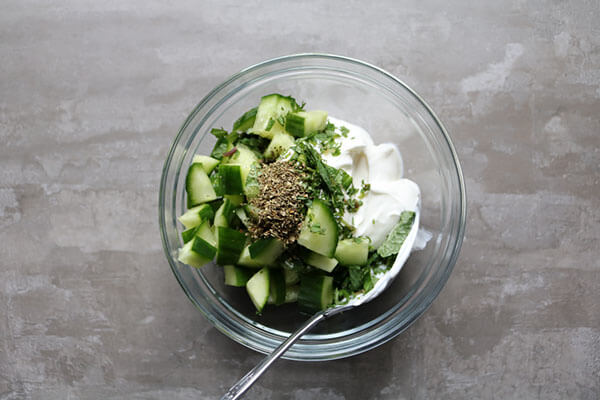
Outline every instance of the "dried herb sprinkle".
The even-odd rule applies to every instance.
[[[249,202],[257,210],[249,230],[254,238],[274,237],[287,244],[296,241],[303,218],[302,210],[306,193],[303,183],[305,176],[302,166],[291,161],[284,161],[280,160],[272,163],[263,165],[258,180],[260,191],[258,195]]]

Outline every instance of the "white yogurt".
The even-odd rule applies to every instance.
[[[356,188],[361,188],[363,182],[370,184],[370,188],[365,197],[361,199],[363,203],[355,213],[348,213],[344,214],[344,220],[356,228],[355,235],[370,237],[373,247],[378,248],[383,242],[388,234],[398,222],[400,214],[404,211],[416,211],[419,203],[420,193],[418,185],[411,180],[402,178],[403,174],[403,165],[401,156],[395,145],[388,143],[376,145],[369,134],[363,128],[329,116],[329,121],[338,127],[345,126],[349,131],[347,136],[339,139],[341,144],[340,155],[323,154],[322,158],[328,165],[342,169],[353,177],[353,183]]]

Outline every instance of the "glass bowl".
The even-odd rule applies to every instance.
[[[241,344],[262,353],[271,352],[308,317],[298,312],[296,304],[267,308],[258,316],[244,289],[224,286],[222,268],[211,264],[199,270],[177,262],[177,250],[182,244],[181,235],[182,227],[175,219],[185,211],[185,176],[194,154],[209,154],[216,140],[209,131],[216,126],[230,130],[234,121],[244,112],[257,105],[262,95],[276,92],[294,96],[299,102],[306,101],[308,109],[320,109],[328,111],[330,115],[363,127],[370,133],[376,143],[394,142],[403,156],[405,176],[419,184],[421,191],[421,225],[434,235],[424,249],[413,253],[391,286],[372,302],[324,321],[287,351],[283,358],[308,361],[328,360],[352,356],[383,344],[403,331],[427,309],[445,284],[457,259],[464,233],[466,212],[465,187],[458,159],[447,132],[429,106],[407,85],[383,70],[362,61],[333,55],[315,54],[300,54],[273,59],[247,68],[230,78],[210,92],[192,111],[174,140],[163,168],[159,198],[159,221],[164,251],[174,274],[187,296],[217,329]]]

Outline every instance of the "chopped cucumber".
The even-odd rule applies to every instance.
[[[276,239],[273,238],[267,239],[263,242],[261,241],[256,242],[244,248],[237,263],[242,266],[254,268],[270,267],[274,266],[277,259],[280,256],[284,249],[282,242]],[[251,253],[251,248],[255,246],[252,251],[254,254],[254,258]],[[259,242],[261,242],[258,249],[256,245]]]
[[[214,217],[214,213],[211,206],[207,204],[202,204],[202,205],[191,208],[177,219],[187,228],[191,228],[195,227],[199,225],[205,220],[210,220]]]
[[[242,144],[236,145],[236,150],[231,156],[227,157],[223,157],[222,165],[239,165],[242,179],[242,184],[245,184],[247,178],[253,163],[258,163],[258,159],[252,150]]]
[[[300,289],[300,285],[295,285],[291,286],[286,286],[285,301],[285,303],[290,303],[297,302]]]
[[[298,295],[300,290],[300,286],[298,285],[294,285],[292,286],[286,286],[284,303],[288,304],[289,303],[293,303],[298,301]],[[268,299],[267,304],[274,305],[275,305],[275,300],[271,294]]]
[[[287,133],[280,133],[273,136],[269,145],[265,151],[264,155],[266,159],[274,160],[295,144],[295,140],[292,136]]]
[[[237,132],[244,132],[251,128],[254,124],[256,117],[258,107],[254,107],[248,111],[243,114],[239,119],[234,122],[233,126],[232,131]]]
[[[229,199],[225,198],[223,202],[219,208],[216,212],[214,218],[214,226],[229,227],[231,222],[231,221],[235,207]]]
[[[202,155],[194,155],[192,163],[198,163],[202,164],[203,168],[207,174],[210,174],[215,167],[219,164],[219,160],[213,158],[208,156]]]
[[[209,260],[213,259],[217,251],[217,250],[214,246],[204,239],[198,236],[195,236],[192,242],[192,250],[196,253],[204,257]]]
[[[195,235],[203,239],[213,246],[216,246],[217,240],[207,220],[197,227],[198,229]]]
[[[239,219],[246,228],[248,228],[250,224],[250,221],[243,208],[240,207],[240,208],[235,209],[235,213]]]
[[[227,199],[232,203],[232,205],[236,206],[236,207],[241,205],[244,201],[244,199],[243,195],[230,195],[228,194],[223,197]]]
[[[338,243],[335,252],[335,258],[343,265],[354,265],[363,266],[367,264],[369,248],[369,240],[366,238],[350,238],[341,240]]]
[[[301,230],[298,239],[298,243],[308,249],[327,257],[333,257],[336,249],[338,238],[338,229],[337,224],[331,211],[323,201],[315,198],[312,203],[307,212],[307,216],[302,224]]]
[[[219,265],[236,264],[244,247],[246,238],[244,234],[236,230],[230,228],[219,226],[216,231],[217,235],[217,249],[216,260]]]
[[[191,239],[187,233],[184,237],[185,244],[179,251],[178,260],[193,267],[199,268],[213,260],[216,250],[215,244],[215,239],[208,221],[205,221],[196,227],[191,228],[195,234]]]
[[[287,286],[293,285],[299,282],[300,278],[298,272],[295,270],[290,269],[286,268],[283,268],[285,280]]]
[[[195,163],[190,166],[186,178],[187,205],[189,209],[200,204],[215,200],[217,196],[210,180],[204,169],[202,164],[198,163]]]
[[[288,114],[286,118],[285,130],[294,136],[299,137],[307,136],[313,133],[323,130],[327,123],[328,113],[324,111],[319,111],[315,110],[310,112],[300,111]]]
[[[240,287],[244,287],[250,278],[254,273],[250,270],[232,265],[225,265],[224,268],[225,284],[229,286]]]
[[[221,176],[221,182],[223,194],[228,195],[239,195],[243,193],[242,178],[241,170],[240,165],[228,164],[224,164],[219,167],[219,173]]]
[[[200,268],[211,261],[213,258],[208,258],[201,255],[195,252],[192,248],[194,241],[188,241],[183,247],[179,249],[178,256],[178,261],[188,265],[196,268]]]
[[[284,121],[287,114],[300,109],[295,100],[291,97],[278,94],[270,94],[262,97],[257,112],[253,127],[248,131],[250,132],[269,139],[273,138],[274,135],[285,132],[282,122]]]
[[[329,273],[333,271],[337,265],[339,261],[334,258],[330,258],[317,253],[311,251],[306,254],[303,260],[308,264],[314,267],[322,270]]]
[[[270,272],[268,268],[263,268],[255,273],[248,281],[246,285],[246,289],[250,298],[255,306],[258,312],[261,312],[268,300],[270,293]]]
[[[318,273],[313,273],[302,276],[300,284],[300,291],[298,295],[298,302],[301,310],[310,313],[327,308],[332,304],[334,292],[333,289],[333,277]]]
[[[282,305],[285,301],[286,285],[283,271],[280,269],[275,269],[270,271],[270,296],[273,300],[273,304],[278,305]]]
[[[182,232],[182,238],[185,244],[191,240],[195,237],[198,230],[198,227],[192,227]]]

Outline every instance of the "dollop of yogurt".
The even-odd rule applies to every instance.
[[[360,127],[339,119],[329,117],[329,121],[339,128],[343,126],[348,129],[347,135],[339,138],[341,146],[339,155],[322,154],[323,161],[333,167],[342,169],[352,176],[353,183],[356,188],[361,188],[363,183],[370,184],[370,189],[362,199],[362,204],[355,213],[348,213],[344,214],[344,220],[356,228],[355,235],[370,237],[373,248],[378,248],[384,241],[387,235],[399,221],[400,214],[404,211],[416,211],[419,205],[420,191],[416,183],[408,179],[403,178],[403,162],[399,151],[395,145],[390,143],[375,144],[367,131]]]

